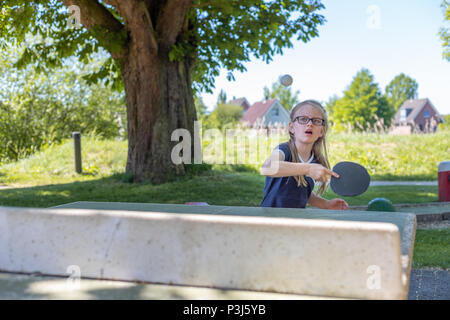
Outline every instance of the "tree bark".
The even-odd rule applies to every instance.
[[[134,181],[138,182],[150,179],[153,183],[163,183],[172,175],[181,175],[185,174],[184,165],[175,165],[171,159],[171,150],[177,142],[171,142],[171,134],[175,129],[184,128],[188,130],[193,138],[196,115],[191,82],[191,67],[189,60],[181,61],[169,61],[169,54],[170,46],[174,39],[168,42],[161,41],[155,42],[155,32],[147,10],[141,6],[140,8],[134,8],[132,23],[127,24],[130,34],[130,40],[127,53],[122,62],[122,74],[126,92],[128,123],[128,156],[126,170],[133,175]],[[174,38],[172,30],[169,35]],[[175,20],[170,23],[181,23]]]
[[[130,51],[122,66],[123,79],[126,91],[128,126],[128,156],[126,170],[133,175],[135,181],[143,181],[149,179],[155,183],[166,182],[170,174],[184,175],[184,165],[174,165],[171,158],[171,151],[176,142],[171,142],[171,135],[174,130],[180,128],[186,128],[193,135],[196,116],[189,72],[189,66],[182,62],[170,62],[167,54],[152,55],[143,50],[139,50],[138,46],[133,46]]]

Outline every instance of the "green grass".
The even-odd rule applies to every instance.
[[[127,152],[127,142],[123,141],[109,140],[101,140],[93,138],[82,138],[82,158],[83,174],[79,175],[75,173],[73,144],[71,140],[66,141],[60,145],[54,145],[25,159],[0,166],[0,185],[3,184],[13,186],[27,186],[44,185],[60,183],[69,183],[77,181],[87,181],[104,177],[108,177],[115,174],[123,172],[126,164]]]
[[[117,174],[107,177],[94,179],[90,178],[83,181],[79,181],[46,185],[21,187],[0,190],[0,205],[9,206],[40,207],[48,207],[75,201],[112,201],[135,202],[172,203],[184,203],[190,201],[196,201],[207,202],[212,205],[249,206],[259,206],[263,195],[264,177],[256,174],[244,172],[240,173],[212,170],[191,178],[158,185],[147,183],[134,184],[126,182],[127,176],[123,174]],[[362,195],[355,197],[342,197],[351,205],[366,205],[372,198],[383,197],[390,199],[393,203],[407,203],[428,202],[437,201],[437,186],[377,186],[371,187]],[[329,199],[338,196],[329,189],[323,196]]]
[[[351,134],[332,134],[329,136],[330,152],[330,159],[331,163],[345,160],[357,162],[366,167],[373,180],[437,180],[437,167],[440,162],[448,160],[448,156],[450,148],[450,130],[442,130],[432,134],[416,134],[404,136],[397,136],[386,134],[371,134],[363,133],[359,134],[355,133]]]
[[[450,149],[450,130],[445,130],[432,134],[425,134],[405,136],[380,135],[364,133],[342,134],[329,134],[328,138],[329,146],[330,162],[332,166],[340,161],[352,161],[357,162],[366,167],[373,180],[435,180],[437,176],[437,167],[439,162],[448,160],[448,153]],[[70,139],[59,145],[55,145],[29,157],[15,163],[0,165],[0,184],[24,186],[42,185],[60,183],[70,183],[76,181],[86,181],[106,177],[123,172],[125,167],[127,154],[127,141],[101,140],[91,137],[83,137],[82,142],[83,175],[74,174],[73,153],[73,144]],[[214,164],[214,168],[219,171],[244,172],[257,173],[261,164],[276,144],[287,140],[284,136],[279,139],[260,139],[254,138],[245,145],[236,146],[236,153],[246,149],[246,159],[249,160],[249,148],[257,143],[261,150],[251,164],[232,165],[226,156],[222,159],[226,165],[217,165],[220,154],[214,154],[210,145],[211,141],[204,139],[204,160]],[[233,153],[233,148],[227,148],[227,156]]]
[[[429,230],[422,230],[418,229],[416,232],[415,244],[413,256],[413,268],[432,267],[440,267],[446,269],[450,269],[450,227],[445,229]]]

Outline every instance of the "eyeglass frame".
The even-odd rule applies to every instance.
[[[292,120],[294,121],[292,122],[297,122],[297,123],[302,125],[306,125],[311,121],[312,124],[316,126],[324,126],[325,124],[325,120],[320,118],[310,118],[306,116],[298,116]],[[305,123],[301,123],[299,122],[299,118],[307,118],[307,121]],[[319,124],[317,124],[313,122],[317,120],[319,120],[322,122]]]

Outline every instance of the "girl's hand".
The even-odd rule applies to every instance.
[[[339,178],[338,174],[330,170],[319,164],[310,164],[308,176],[312,178],[317,181],[319,181],[323,183],[326,183],[331,177],[332,176]]]
[[[327,209],[334,210],[346,210],[348,209],[348,205],[345,200],[337,198],[331,200],[330,201],[329,199]]]

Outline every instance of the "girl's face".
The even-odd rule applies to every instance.
[[[289,131],[294,134],[296,142],[299,142],[305,144],[313,144],[318,139],[323,136],[325,129],[324,125],[316,125],[321,122],[324,124],[324,121],[319,120],[325,120],[321,110],[313,106],[309,105],[304,105],[295,111],[294,118],[289,124]],[[301,123],[307,121],[307,124]],[[315,124],[314,125],[313,121],[318,123]]]

